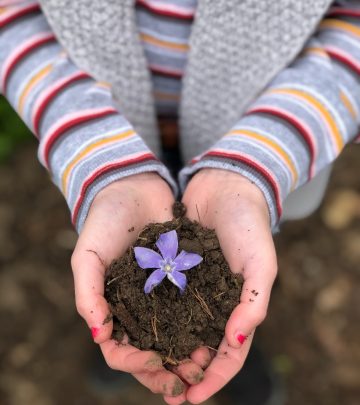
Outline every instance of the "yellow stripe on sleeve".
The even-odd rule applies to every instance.
[[[298,182],[298,174],[295,166],[291,158],[287,152],[278,144],[272,140],[254,131],[242,129],[243,130],[233,130],[228,133],[227,136],[241,135],[245,135],[245,136],[256,140],[264,144],[268,147],[275,151],[283,160],[288,166],[292,176],[293,180],[292,190]]]
[[[141,33],[140,36],[141,40],[149,44],[177,51],[186,52],[189,50],[189,46],[186,44],[181,44],[173,42],[165,41],[159,39],[154,37],[147,34]]]
[[[325,19],[320,23],[319,27],[320,31],[322,29],[335,29],[345,31],[353,35],[360,37],[360,28],[350,23],[341,20],[333,19]]]
[[[346,94],[342,91],[340,91],[340,97],[343,103],[348,110],[352,117],[356,120],[357,118],[357,114],[354,108]]]
[[[66,167],[63,173],[62,178],[62,191],[66,198],[67,195],[67,186],[68,180],[70,173],[76,164],[87,155],[94,150],[106,145],[112,143],[122,140],[135,134],[134,130],[127,130],[127,131],[115,135],[95,142],[89,145],[74,157],[74,158]]]
[[[26,85],[19,98],[18,108],[20,115],[23,113],[24,106],[26,99],[30,92],[36,85],[38,83],[52,71],[52,64],[49,64],[46,66],[34,75]]]
[[[307,47],[309,48],[305,48],[303,52],[304,55],[311,54],[315,54],[319,56],[324,57],[329,59],[329,55],[327,53],[323,48],[319,47]]]
[[[337,152],[341,151],[344,145],[344,142],[341,135],[335,120],[330,112],[325,108],[323,104],[312,95],[302,90],[286,88],[282,88],[278,89],[272,89],[267,92],[273,94],[277,94],[292,95],[309,104],[317,111],[330,128],[331,132],[337,148]]]

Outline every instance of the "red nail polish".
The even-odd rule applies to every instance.
[[[243,344],[246,339],[246,336],[245,336],[241,334],[238,334],[240,335],[236,335],[238,336],[236,337],[240,344]]]
[[[93,327],[91,328],[91,332],[93,339],[95,339],[99,333],[100,329],[101,328]]]

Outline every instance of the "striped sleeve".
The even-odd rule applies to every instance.
[[[40,161],[49,171],[54,182],[64,195],[71,210],[72,221],[79,232],[82,228],[92,201],[98,192],[110,183],[126,176],[146,172],[158,172],[175,190],[176,186],[165,166],[156,158],[130,124],[117,108],[107,84],[94,81],[86,72],[80,70],[74,65],[56,40],[36,1],[8,1],[6,6],[0,0],[0,90],[39,140],[38,156]]]
[[[276,228],[282,213],[282,203],[291,192],[310,180],[325,167],[336,159],[346,144],[356,139],[358,135],[360,115],[360,7],[358,1],[346,1],[331,8],[327,16],[320,24],[316,33],[308,42],[302,52],[293,63],[279,74],[232,129],[211,148],[191,161],[189,165],[180,172],[180,185],[184,188],[190,176],[202,168],[219,168],[237,172],[254,182],[262,191],[267,201],[271,217],[272,230]]]

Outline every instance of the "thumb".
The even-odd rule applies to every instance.
[[[240,304],[235,307],[226,325],[225,334],[229,345],[235,348],[241,347],[247,338],[266,317],[270,294],[274,279],[269,270],[269,272],[265,274],[255,274],[245,279],[240,299]]]
[[[265,319],[270,298],[271,291],[277,272],[277,263],[275,250],[271,233],[268,228],[261,226],[251,228],[245,232],[239,232],[239,228],[229,229],[220,239],[221,244],[226,258],[233,273],[242,273],[244,281],[240,298],[240,302],[233,311],[227,323],[225,331],[225,335],[229,345],[235,348],[239,348],[259,324]]]
[[[79,313],[84,319],[90,329],[96,343],[103,343],[111,337],[113,326],[108,305],[104,297],[104,278],[106,268],[114,258],[119,257],[127,248],[137,232],[128,233],[127,229],[135,226],[137,231],[138,226],[131,209],[125,204],[119,206],[123,209],[114,209],[118,200],[116,193],[110,193],[104,197],[98,198],[93,204],[81,233],[72,257],[72,265],[75,288],[76,307]]]
[[[109,316],[110,313],[108,305],[104,297],[104,278],[105,266],[95,252],[89,249],[87,250],[82,249],[81,241],[74,252],[72,258],[72,266],[74,278],[76,303],[77,311],[86,322],[90,330],[93,338],[96,343],[103,343],[111,337],[113,326],[112,320]]]

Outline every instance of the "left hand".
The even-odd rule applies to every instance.
[[[259,188],[241,175],[228,171],[217,169],[203,169],[198,172],[189,183],[183,197],[183,201],[187,208],[187,216],[194,220],[200,221],[202,225],[215,230],[220,242],[221,247],[232,272],[243,274],[244,282],[239,305],[234,309],[226,326],[225,335],[216,355],[205,372],[203,381],[197,385],[189,388],[185,397],[191,403],[196,404],[206,400],[218,391],[236,375],[242,367],[249,351],[255,328],[263,321],[266,315],[271,289],[277,273],[277,260],[270,227],[269,211],[264,196]],[[179,404],[175,399],[166,398],[169,404]]]
[[[144,173],[130,176],[112,183],[99,192],[92,204],[72,257],[72,266],[75,284],[76,305],[79,313],[87,323],[92,332],[95,343],[99,344],[108,365],[113,369],[131,373],[145,386],[155,393],[159,393],[181,402],[185,399],[187,386],[198,383],[203,374],[201,366],[208,363],[210,359],[206,348],[201,348],[196,350],[187,361],[170,371],[164,369],[159,355],[151,351],[141,351],[128,344],[120,345],[111,338],[113,325],[112,321],[103,323],[109,312],[109,308],[104,296],[104,275],[105,269],[115,257],[120,257],[133,243],[138,233],[150,222],[164,222],[173,218],[171,213],[174,197],[167,183],[157,173]]]

